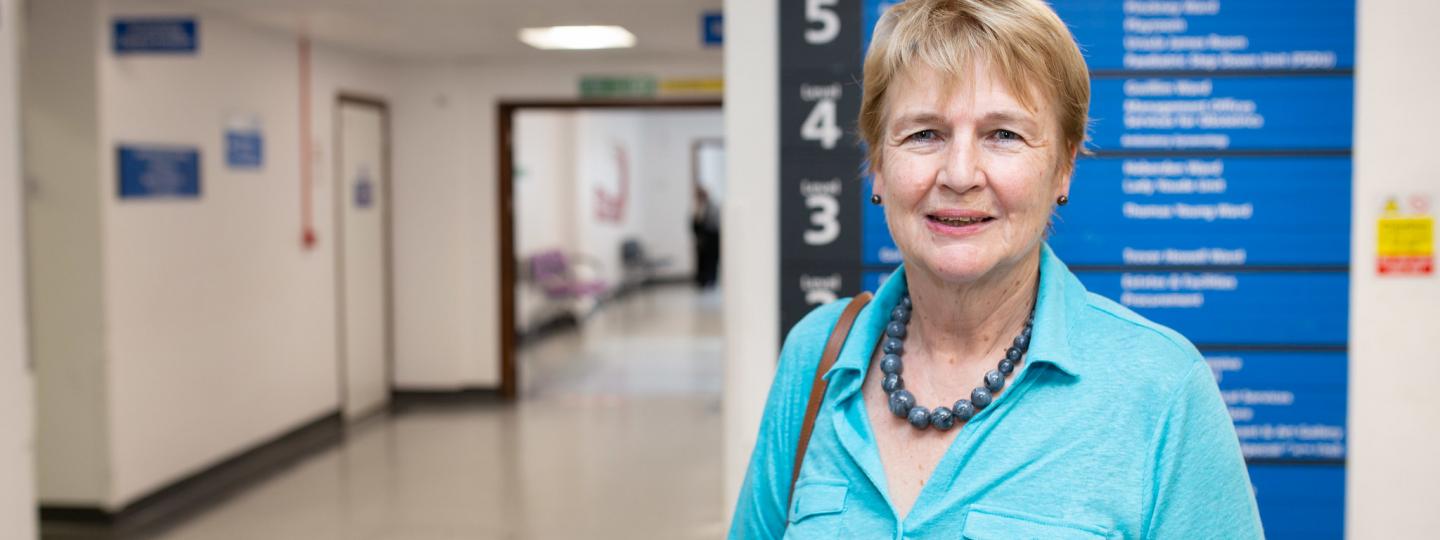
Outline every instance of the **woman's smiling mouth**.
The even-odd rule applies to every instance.
[[[968,211],[945,210],[926,215],[927,227],[935,232],[950,235],[966,235],[976,232],[986,224],[996,219],[982,212]]]

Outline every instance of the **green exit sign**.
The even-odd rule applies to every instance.
[[[582,76],[580,83],[580,94],[582,98],[644,98],[653,97],[657,94],[659,85],[656,77],[652,76]]]

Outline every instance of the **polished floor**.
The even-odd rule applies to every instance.
[[[720,431],[721,338],[719,294],[677,285],[650,288],[607,304],[577,330],[557,334],[523,348],[520,355],[522,399],[518,404],[480,403],[442,403],[413,405],[348,426],[344,441],[178,524],[126,537],[169,540],[282,539],[545,539],[718,538],[723,536]]]

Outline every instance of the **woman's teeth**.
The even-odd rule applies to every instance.
[[[981,222],[988,220],[988,217],[967,218],[959,217],[952,218],[935,216],[931,216],[932,219],[941,223],[952,226],[963,226]]]

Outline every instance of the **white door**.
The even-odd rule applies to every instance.
[[[339,298],[341,349],[344,390],[344,416],[353,419],[373,412],[388,403],[390,387],[389,360],[387,253],[388,167],[386,160],[385,110],[380,105],[342,100],[339,109],[339,171],[337,211],[340,233]]]

